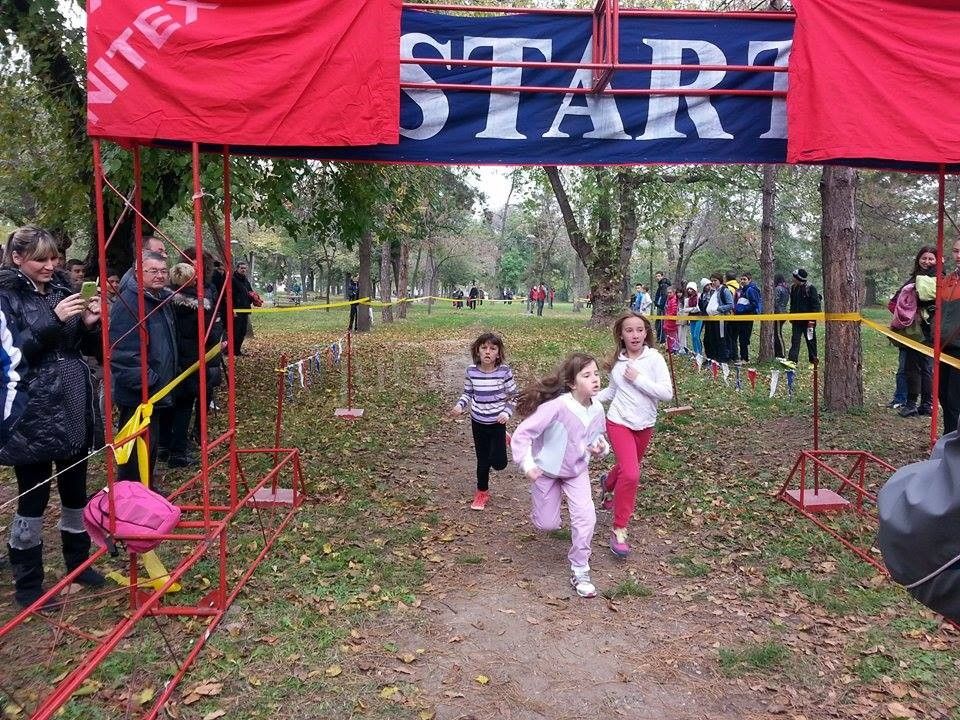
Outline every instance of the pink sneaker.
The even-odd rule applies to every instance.
[[[615,528],[611,531],[609,543],[610,548],[614,555],[620,558],[624,558],[628,556],[631,549],[627,541],[627,532],[626,528],[620,529]]]
[[[489,499],[490,495],[488,491],[477,490],[470,508],[473,510],[480,511],[484,510],[485,506]]]

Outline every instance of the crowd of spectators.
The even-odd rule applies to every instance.
[[[13,467],[17,482],[17,509],[10,527],[7,550],[15,586],[15,601],[25,607],[43,595],[43,519],[52,486],[57,488],[61,504],[59,527],[66,569],[77,569],[89,556],[90,542],[81,517],[87,498],[87,457],[103,444],[105,422],[113,422],[114,432],[125,425],[143,403],[197,361],[201,354],[200,318],[203,322],[205,352],[223,342],[226,301],[219,300],[228,276],[220,262],[204,252],[204,279],[197,279],[195,252],[187,249],[172,259],[162,238],[144,237],[141,256],[122,275],[108,267],[105,287],[99,289],[81,260],[64,261],[54,237],[44,229],[28,226],[12,232],[7,239],[0,268],[0,367],[3,373],[0,409],[0,464]],[[158,462],[174,469],[199,465],[192,443],[200,438],[189,430],[200,415],[200,377],[194,372],[153,405],[150,419],[148,478],[141,478],[136,456],[119,466],[119,479],[140,480],[158,490]],[[109,309],[110,368],[112,408],[103,407],[101,327],[102,289]],[[260,302],[248,279],[246,262],[239,262],[230,276],[233,307],[242,310]],[[205,382],[210,408],[215,409],[214,391],[223,381],[224,367],[219,356],[207,363]],[[249,323],[249,314],[236,313],[234,353],[243,356],[242,345]],[[87,567],[75,581],[97,587],[105,580],[96,570]],[[49,481],[56,467],[56,483]]]

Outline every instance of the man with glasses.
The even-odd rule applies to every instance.
[[[177,373],[178,363],[176,337],[172,307],[168,301],[171,291],[167,288],[168,272],[165,256],[152,251],[144,251],[142,255],[142,270],[138,284],[122,282],[117,302],[112,304],[110,314],[110,341],[113,346],[111,361],[113,400],[117,406],[119,428],[123,426],[141,403],[142,397],[140,337],[138,318],[138,289],[142,288],[144,300],[145,322],[147,333],[147,395],[152,395],[170,383]],[[154,406],[150,426],[150,486],[154,487],[153,479],[160,429],[170,426],[173,394],[169,394]],[[125,480],[140,480],[135,454],[128,462],[120,466],[118,476]]]

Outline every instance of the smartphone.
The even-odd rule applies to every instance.
[[[96,281],[83,281],[80,291],[81,297],[85,299],[89,299],[93,297],[97,294],[98,284]]]

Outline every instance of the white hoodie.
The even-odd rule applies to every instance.
[[[638,358],[631,360],[622,351],[610,374],[609,385],[596,396],[602,402],[612,401],[607,414],[608,420],[634,430],[641,430],[655,425],[658,401],[668,401],[673,397],[672,384],[666,362],[658,351],[650,347],[645,347]],[[639,372],[637,376],[632,382],[625,379],[625,371],[629,363]]]

